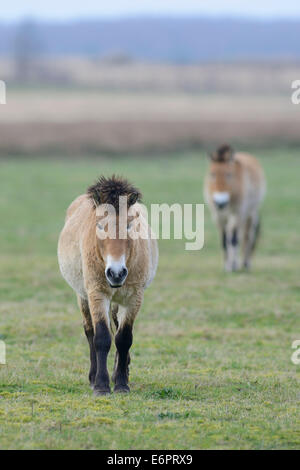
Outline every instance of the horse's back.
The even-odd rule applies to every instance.
[[[156,239],[155,239],[150,236],[148,240],[149,263],[148,276],[148,278],[145,286],[145,288],[149,287],[155,277],[158,265],[159,257],[158,243]]]
[[[87,195],[85,194],[79,196],[71,203],[66,212],[66,216],[65,221],[67,221],[77,210],[81,208],[87,204]],[[78,216],[80,213],[79,211],[79,213]]]
[[[266,185],[264,173],[263,169],[259,161],[253,156],[249,154],[245,153],[237,153],[235,156],[236,161],[240,163],[241,167],[241,176],[243,180],[243,190],[244,198],[248,199],[250,203],[252,202],[254,206],[259,206],[263,199],[265,194],[266,189]]]
[[[140,230],[142,235],[137,241],[135,245],[136,255],[136,266],[139,271],[141,266],[143,266],[143,274],[142,275],[145,289],[150,286],[150,285],[154,279],[157,269],[158,264],[159,256],[158,244],[157,239],[149,224],[148,215],[147,211],[145,212],[143,207],[137,202],[134,207],[135,207],[135,212],[139,214],[139,218],[135,220],[137,224],[136,229]]]

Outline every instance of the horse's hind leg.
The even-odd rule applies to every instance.
[[[254,214],[254,215],[249,217],[246,224],[244,239],[244,245],[243,249],[244,253],[244,268],[249,270],[250,266],[251,257],[254,251],[259,237],[260,231],[260,220],[258,214]]]
[[[118,316],[119,306],[115,304],[112,309],[112,316],[115,326],[117,332],[118,332],[119,326]],[[115,384],[116,382],[116,373],[118,364],[119,354],[118,350],[117,348],[115,355],[114,367],[112,376],[112,380]],[[127,362],[127,368],[126,372],[128,378],[129,376],[129,372],[130,358],[130,354],[128,351]]]
[[[116,382],[116,374],[118,362],[119,357],[119,353],[120,352],[116,351],[115,356],[114,367],[112,376],[112,380],[115,384]],[[130,354],[128,351],[127,360],[126,374],[128,379],[129,379],[129,367],[131,360]]]
[[[225,227],[221,227],[220,230],[221,240],[224,256],[224,261],[225,267],[226,267],[228,256],[228,239]]]
[[[89,381],[92,388],[94,387],[95,379],[97,370],[97,366],[96,353],[94,345],[94,331],[89,306],[87,300],[83,299],[79,296],[77,296],[79,306],[83,316],[83,324],[85,333],[89,344],[90,352],[90,364]]]

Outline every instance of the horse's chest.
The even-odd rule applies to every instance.
[[[127,306],[130,302],[130,300],[133,296],[135,293],[135,289],[130,287],[123,287],[118,289],[114,292],[112,297],[112,301],[119,304],[123,306]]]

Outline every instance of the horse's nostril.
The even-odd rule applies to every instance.
[[[226,202],[222,202],[224,203],[216,203],[217,207],[220,209],[222,209],[226,207],[228,203]]]
[[[109,268],[107,271],[107,277],[112,278],[114,278],[114,274],[112,270]]]
[[[115,271],[112,268],[108,268],[106,272],[106,276],[109,281],[113,284],[118,284],[123,283],[126,278],[128,274],[128,272],[127,268],[122,268],[119,272]]]
[[[127,275],[128,274],[128,270],[125,268],[123,268],[119,275],[120,277],[120,278],[124,279]]]

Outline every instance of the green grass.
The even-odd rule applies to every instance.
[[[291,363],[292,341],[300,339],[299,216],[299,156],[297,150],[258,152],[267,173],[268,195],[263,212],[263,235],[251,273],[227,275],[222,271],[222,259],[217,233],[206,211],[206,237],[204,250],[196,253],[186,252],[182,241],[160,242],[160,262],[156,281],[146,293],[144,305],[136,322],[132,352],[131,395],[94,398],[88,386],[88,351],[74,294],[60,276],[56,258],[57,239],[68,204],[102,173],[116,172],[127,176],[143,190],[145,202],[191,203],[202,202],[202,183],[207,161],[194,153],[172,158],[101,160],[64,161],[14,160],[0,162],[1,261],[0,266],[0,336],[7,344],[7,366],[0,366],[0,449],[201,449],[260,449],[299,448],[300,438],[299,405],[299,367]],[[109,363],[111,370],[113,358],[112,352]]]

